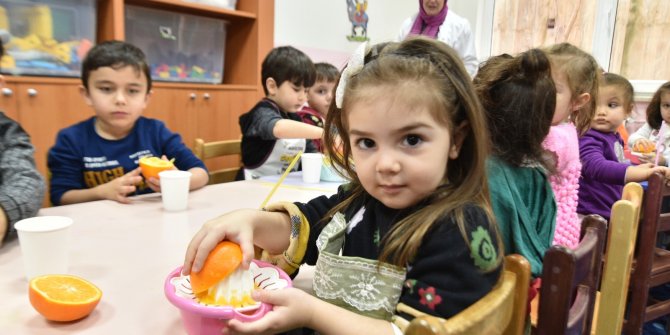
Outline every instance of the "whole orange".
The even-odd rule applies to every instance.
[[[201,270],[195,273],[193,271],[190,275],[191,286],[193,293],[197,293],[204,292],[217,283],[231,274],[241,264],[242,258],[242,251],[238,244],[228,241],[222,241],[209,254]]]
[[[164,160],[158,157],[150,157],[146,156],[139,159],[139,165],[141,169],[141,172],[145,179],[154,178],[158,179],[159,177],[158,173],[165,170],[169,170],[174,168],[174,164],[170,161]]]
[[[32,279],[29,284],[29,297],[31,305],[42,315],[48,320],[66,322],[80,319],[90,314],[97,305],[102,296],[101,290],[93,284],[86,280],[76,276],[59,274],[38,276]]]

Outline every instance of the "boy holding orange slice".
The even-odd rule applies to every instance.
[[[80,90],[87,104],[94,108],[95,116],[60,131],[55,144],[50,150],[48,156],[48,167],[51,175],[50,184],[50,200],[55,206],[104,199],[127,203],[131,202],[127,196],[161,191],[159,181],[155,176],[142,178],[138,165],[141,158],[151,156],[174,159],[174,166],[167,167],[191,171],[190,190],[203,187],[209,179],[205,165],[184,145],[180,136],[170,131],[162,121],[141,117],[151,95],[151,77],[144,53],[138,48],[128,43],[119,41],[109,41],[98,44],[90,50],[82,64],[82,86]]]

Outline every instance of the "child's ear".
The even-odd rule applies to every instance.
[[[452,142],[449,151],[449,159],[455,159],[459,157],[460,150],[467,135],[469,128],[469,124],[467,121],[463,121],[459,126],[455,128],[454,133],[452,137]]]
[[[80,93],[87,105],[92,106],[92,101],[89,94],[88,90],[82,85],[79,86],[79,91]]]
[[[278,89],[277,83],[276,82],[273,78],[269,77],[270,78],[267,78],[265,83],[268,93],[268,95],[272,96],[275,95]]]
[[[581,93],[574,101],[572,110],[575,111],[579,110],[583,107],[590,101],[591,97],[589,93]]]

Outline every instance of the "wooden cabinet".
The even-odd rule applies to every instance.
[[[274,28],[274,0],[238,0],[236,11],[179,0],[97,0],[97,41],[125,40],[124,13],[126,4],[211,18],[221,19],[226,21],[224,72],[222,84],[167,83],[154,81],[153,94],[144,115],[164,121],[172,131],[180,133],[188,146],[192,147],[195,137],[201,137],[207,141],[240,138],[238,119],[239,115],[248,111],[264,94],[260,81],[260,70],[263,58],[273,48]],[[0,107],[11,117],[20,122],[30,135],[36,148],[35,156],[39,171],[47,178],[46,159],[47,151],[54,143],[57,131],[93,115],[93,111],[86,105],[79,93],[80,80],[76,78],[24,77],[6,76],[7,90],[1,92]],[[225,167],[240,162],[224,161],[206,162],[210,169]]]
[[[79,92],[79,81],[74,79],[44,78],[9,78],[3,93],[2,100],[2,110],[10,111],[9,115],[16,114],[12,117],[17,120],[30,136],[35,149],[35,160],[40,173],[47,178],[47,169],[46,160],[48,150],[53,146],[57,134],[59,130],[94,115],[93,110],[84,102]]]

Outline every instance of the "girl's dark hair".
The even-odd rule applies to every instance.
[[[395,224],[382,240],[379,260],[404,267],[412,260],[425,236],[444,216],[453,216],[467,244],[471,240],[465,236],[466,225],[472,224],[465,219],[465,207],[474,205],[482,209],[489,219],[492,229],[497,229],[490,204],[488,185],[485,170],[485,162],[489,151],[486,121],[469,76],[456,52],[445,44],[434,40],[418,37],[398,43],[386,43],[375,45],[367,52],[363,67],[359,72],[348,77],[341,108],[332,103],[326,119],[324,141],[328,156],[338,169],[344,170],[351,178],[352,195],[329,211],[327,218],[346,208],[365,193],[352,162],[352,150],[349,136],[348,113],[353,105],[368,98],[371,91],[379,88],[400,90],[409,94],[403,95],[403,99],[410,96],[430,110],[434,118],[448,129],[452,137],[452,143],[457,134],[464,139],[458,157],[445,162],[448,166],[441,185],[426,198],[428,204]],[[502,249],[497,250],[497,265],[501,261]],[[502,248],[502,243],[498,240],[497,246]]]
[[[661,112],[661,98],[662,94],[670,92],[670,80],[661,85],[655,93],[647,107],[646,112],[647,118],[647,122],[651,128],[656,129],[660,129],[663,120]]]
[[[338,78],[340,74],[339,70],[333,65],[329,63],[321,62],[319,63],[315,63],[314,65],[316,73],[316,81],[335,82]]]
[[[266,84],[267,78],[273,78],[278,87],[287,80],[297,86],[311,87],[314,83],[316,78],[316,73],[314,65],[310,58],[300,50],[290,46],[284,46],[273,48],[263,61],[261,70],[262,84],[266,97],[269,93]]]
[[[541,49],[531,49],[514,57],[507,55],[493,56],[481,66],[474,80],[474,85],[487,117],[487,123],[492,146],[492,153],[509,164],[517,167],[531,163],[543,165],[548,171],[553,172],[553,163],[545,160],[548,156],[541,144],[549,132],[555,108],[556,98],[556,89],[551,74],[551,66],[548,56]]]
[[[151,90],[152,84],[152,80],[149,67],[144,53],[141,49],[127,42],[114,40],[102,42],[94,46],[87,54],[82,64],[82,84],[88,91],[88,81],[91,72],[102,67],[110,67],[114,69],[119,69],[126,66],[131,66],[136,71],[140,71],[145,74],[147,82],[147,93]]]

